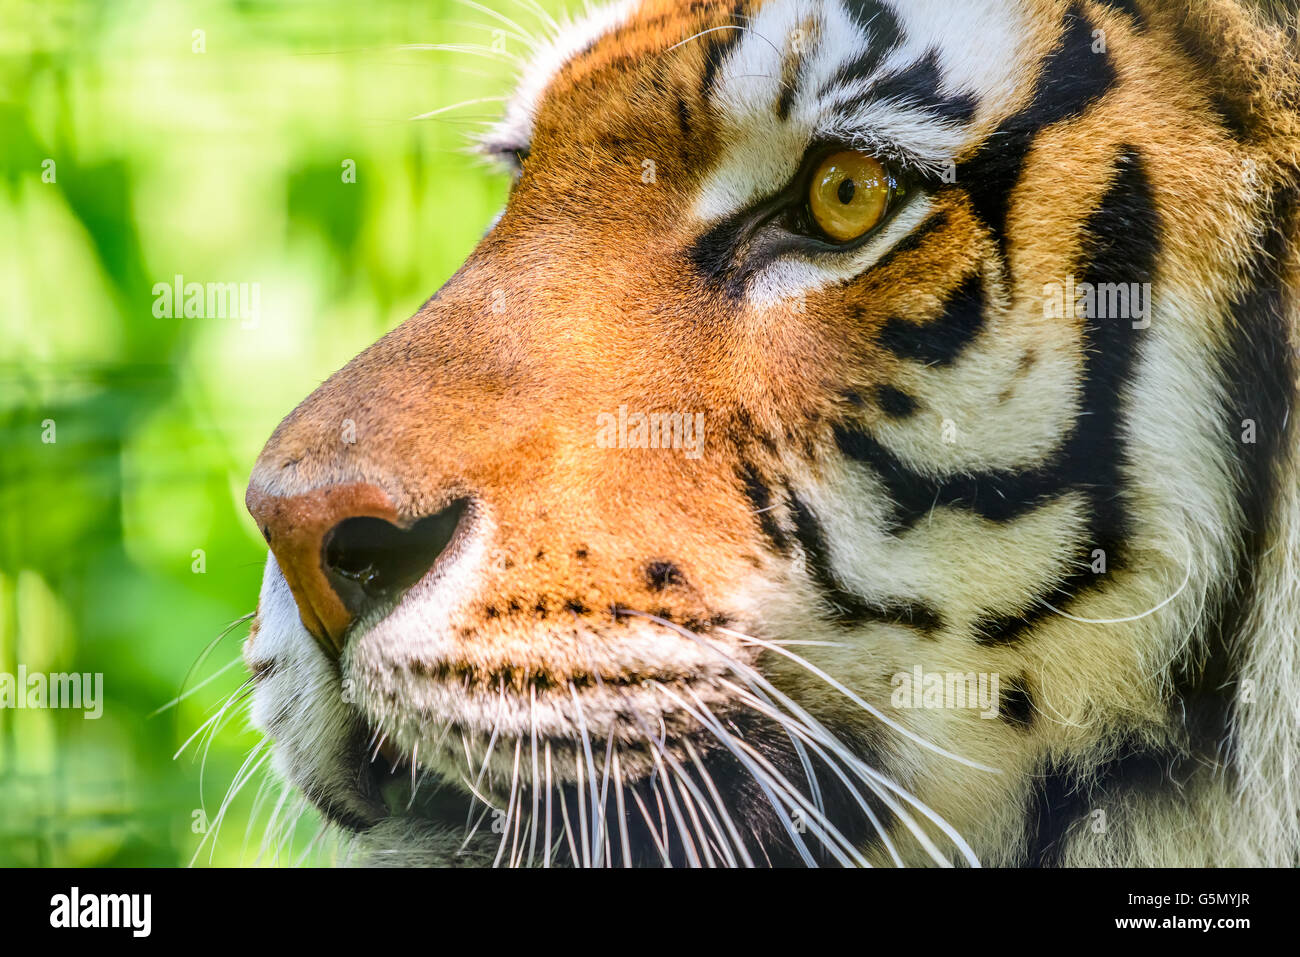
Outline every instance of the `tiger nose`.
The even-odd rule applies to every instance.
[[[341,655],[349,626],[369,612],[394,605],[406,591],[429,571],[450,543],[466,511],[467,500],[459,499],[437,512],[414,520],[403,520],[388,495],[378,487],[364,482],[325,487],[293,496],[274,496],[250,484],[245,503],[261,530],[294,597],[303,624],[331,655]]]

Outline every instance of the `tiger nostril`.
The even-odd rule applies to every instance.
[[[330,657],[342,654],[350,630],[359,617],[392,608],[403,593],[428,572],[449,547],[470,505],[469,497],[458,498],[436,513],[409,523],[386,490],[365,482],[329,485],[292,495],[273,495],[255,470],[246,495],[246,505],[268,542],[276,564],[297,605],[302,624]]]
[[[328,532],[322,545],[322,567],[332,587],[351,615],[356,618],[377,601],[396,599],[427,573],[450,543],[469,503],[462,498],[435,514],[420,519],[405,529],[377,517],[357,517],[345,519]]]

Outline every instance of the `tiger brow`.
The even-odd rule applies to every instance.
[[[862,92],[856,95],[849,89],[842,91],[826,105],[826,109],[847,119],[866,106],[890,102],[901,109],[915,110],[929,114],[937,120],[962,125],[970,122],[978,105],[977,99],[971,92],[944,93],[938,53],[932,48],[907,67],[871,80]]]

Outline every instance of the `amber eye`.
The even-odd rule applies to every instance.
[[[845,150],[829,154],[816,166],[809,188],[809,208],[817,225],[832,241],[845,242],[859,238],[878,224],[884,216],[891,198],[892,184],[888,171],[878,160],[864,153]]]

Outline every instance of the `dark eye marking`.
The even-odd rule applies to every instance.
[[[688,258],[709,284],[720,289],[733,298],[740,298],[750,277],[773,260],[792,252],[801,252],[807,255],[829,255],[850,253],[869,243],[912,200],[910,182],[923,179],[919,171],[886,166],[893,193],[890,207],[875,226],[856,239],[843,243],[826,241],[813,220],[808,201],[809,186],[816,170],[823,160],[832,153],[850,148],[839,143],[817,143],[808,148],[797,172],[784,186],[748,207],[724,218],[697,238],[687,250]]]

